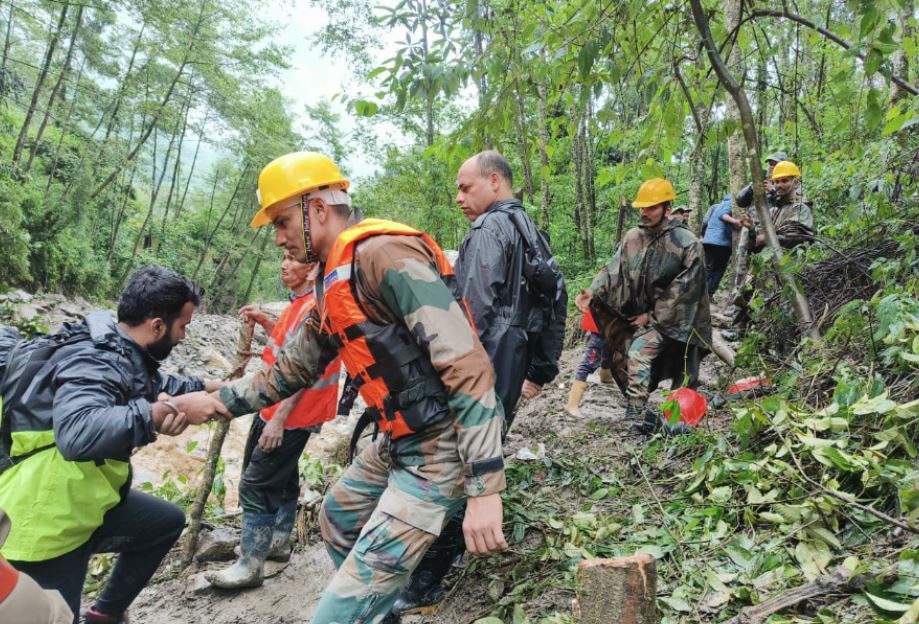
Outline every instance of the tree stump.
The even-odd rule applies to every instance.
[[[577,579],[580,620],[583,624],[658,624],[660,619],[656,606],[656,566],[654,557],[643,552],[632,556],[582,561],[578,566]]]

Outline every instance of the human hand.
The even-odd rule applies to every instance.
[[[634,329],[639,329],[645,326],[649,323],[650,317],[648,313],[644,313],[634,316],[629,319],[629,322]]]
[[[757,234],[755,241],[755,245],[758,247],[763,246],[765,243],[765,237],[763,234],[759,234],[758,236]]]
[[[575,304],[578,310],[583,313],[586,313],[587,311],[593,295],[589,290],[583,289],[578,293],[575,299]]]
[[[754,225],[752,217],[749,214],[745,215],[739,220],[741,227],[743,227],[751,230],[754,229]]]
[[[258,441],[258,445],[264,452],[269,453],[280,447],[283,439],[284,427],[282,420],[275,418],[267,422]]]
[[[176,436],[183,432],[188,426],[186,415],[182,412],[176,413],[171,410],[155,428],[158,433],[171,436]]]
[[[500,494],[496,493],[479,497],[471,497],[467,499],[467,508],[463,523],[463,531],[467,549],[474,555],[483,556],[493,554],[507,549],[507,544],[502,530],[503,506]]]
[[[530,399],[536,397],[541,392],[542,386],[533,382],[526,378],[523,383],[521,391],[521,396],[526,399]]]
[[[162,392],[158,400],[171,400],[176,406],[180,412],[184,414],[189,424],[199,425],[213,419],[216,415],[222,415],[226,417],[231,417],[229,412],[220,400],[205,391],[200,391],[172,397]]]
[[[254,304],[250,304],[242,307],[239,311],[239,315],[242,321],[246,322],[251,326],[257,323],[264,327],[268,322],[268,316],[262,311],[258,305]]]

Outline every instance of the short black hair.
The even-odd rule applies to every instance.
[[[497,150],[487,150],[478,154],[476,159],[481,177],[487,177],[493,172],[497,173],[511,185],[513,184],[513,175],[512,170],[507,160]]]
[[[159,265],[151,264],[138,269],[131,277],[119,299],[117,311],[118,321],[134,328],[148,319],[160,318],[170,327],[179,316],[184,306],[189,302],[196,306],[200,304],[201,291],[192,281],[173,270]]]

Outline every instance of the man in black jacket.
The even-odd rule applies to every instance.
[[[156,439],[158,433],[177,436],[189,424],[201,424],[226,408],[205,392],[218,389],[223,384],[195,378],[160,374],[158,365],[183,338],[199,300],[197,288],[187,279],[164,267],[150,265],[135,272],[118,303],[118,322],[107,312],[92,312],[83,323],[66,326],[59,334],[16,346],[10,355],[2,385],[4,457],[0,457],[0,503],[13,521],[12,530],[2,550],[5,557],[18,569],[30,575],[45,589],[58,590],[75,614],[79,613],[80,597],[90,557],[95,552],[120,552],[109,580],[94,605],[84,613],[82,621],[92,624],[120,623],[128,606],[145,586],[184,528],[184,511],[169,502],[131,489],[130,453]]]
[[[488,150],[469,158],[458,171],[456,201],[473,226],[461,244],[456,267],[457,287],[468,303],[480,339],[495,369],[495,391],[504,408],[505,436],[513,420],[515,408],[520,397],[533,398],[558,375],[558,361],[563,347],[567,300],[563,277],[549,250],[547,239],[537,228],[512,190],[512,171],[506,159],[497,151]],[[398,622],[401,615],[435,613],[445,597],[442,581],[452,562],[463,553],[462,515],[461,513],[447,524],[439,538],[430,548],[385,622]]]
[[[528,264],[550,261],[548,246],[512,190],[512,171],[504,156],[490,149],[473,156],[464,163],[457,174],[457,203],[473,226],[461,244],[456,270],[458,288],[467,300],[481,340],[494,366],[496,374],[496,391],[504,406],[507,429],[512,422],[518,397],[532,398],[558,374],[558,362],[564,339],[565,305],[558,306],[558,299],[566,298],[562,276],[556,264],[545,270],[541,278],[529,276]],[[534,260],[534,252],[542,257]]]

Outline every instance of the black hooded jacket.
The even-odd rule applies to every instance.
[[[509,424],[525,378],[540,385],[550,382],[558,375],[558,361],[564,341],[566,293],[563,279],[557,265],[551,262],[552,280],[557,285],[550,297],[540,293],[540,288],[525,279],[526,264],[533,261],[534,249],[545,249],[540,256],[545,256],[549,246],[539,240],[540,234],[520,202],[514,199],[498,201],[476,219],[461,245],[456,268],[458,290],[467,300],[480,338],[495,368],[497,393],[504,406],[506,419]]]

